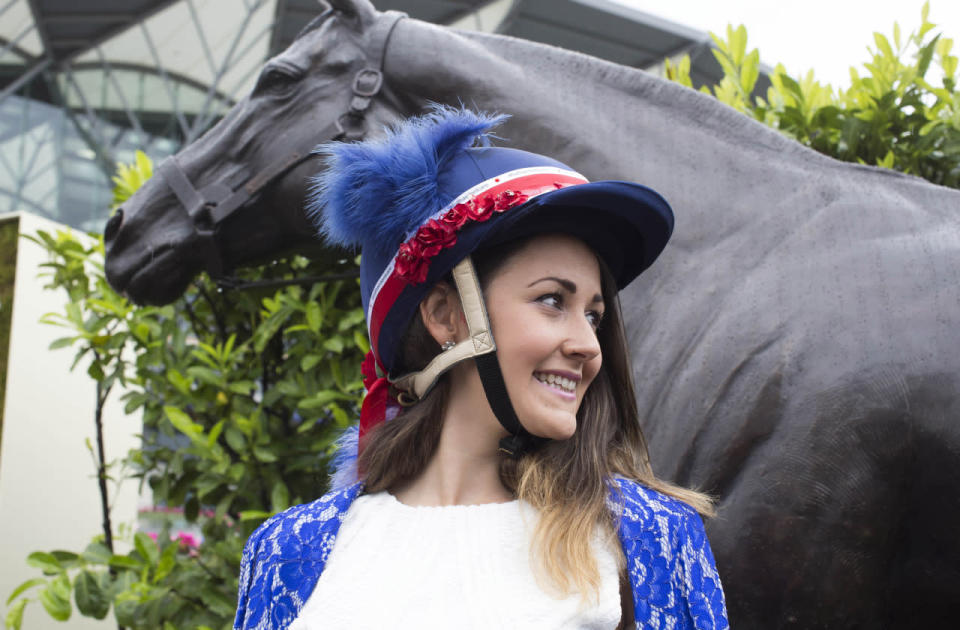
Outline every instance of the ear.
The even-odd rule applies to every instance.
[[[456,341],[466,336],[465,320],[459,296],[455,289],[446,282],[438,282],[429,292],[419,305],[419,312],[425,327],[434,340],[441,346],[448,341]]]
[[[360,30],[364,30],[372,24],[376,18],[377,11],[373,5],[369,0],[325,0],[334,9],[342,13],[346,16],[357,20]]]

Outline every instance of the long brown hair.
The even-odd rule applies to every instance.
[[[564,594],[577,591],[585,597],[599,592],[600,576],[591,546],[598,531],[608,542],[615,538],[615,523],[606,504],[610,477],[618,474],[685,502],[705,516],[713,515],[712,501],[706,495],[657,479],[651,468],[646,443],[642,434],[632,382],[628,350],[615,282],[599,257],[605,313],[598,332],[603,359],[601,368],[586,393],[577,414],[577,430],[569,440],[553,440],[518,459],[502,458],[500,466],[500,482],[516,496],[536,508],[539,514],[532,551],[547,578]],[[445,375],[419,403],[407,409],[391,422],[382,423],[370,433],[358,463],[368,492],[388,490],[417,477],[424,469],[439,445],[443,415],[450,385]],[[413,318],[402,343],[400,372],[420,370],[441,350],[418,316]],[[474,255],[474,263],[484,291],[501,267],[531,239],[523,238],[493,247]],[[622,551],[616,553],[622,564]]]

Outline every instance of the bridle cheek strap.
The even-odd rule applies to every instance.
[[[542,440],[528,433],[519,420],[511,403],[496,353],[496,347],[480,286],[471,258],[467,256],[452,269],[452,275],[459,294],[468,330],[467,338],[457,343],[454,347],[439,354],[421,371],[404,375],[390,381],[399,390],[410,393],[419,401],[433,387],[440,376],[458,363],[471,358],[475,360],[487,400],[499,422],[511,434],[500,442],[500,450],[512,457],[518,457]]]
[[[401,12],[387,11],[376,22],[367,35],[368,53],[366,66],[356,73],[351,87],[352,94],[348,110],[330,122],[314,136],[307,137],[284,158],[267,165],[240,186],[234,186],[232,182],[217,181],[199,190],[192,183],[175,156],[170,156],[159,165],[157,172],[178,198],[192,221],[198,240],[198,251],[203,252],[206,269],[214,277],[222,276],[224,269],[222,255],[215,237],[217,226],[262,191],[265,187],[313,156],[313,149],[318,143],[331,140],[357,141],[365,136],[364,118],[373,99],[383,88],[383,68],[387,44],[396,24],[407,15]]]

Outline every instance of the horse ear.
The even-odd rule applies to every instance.
[[[331,7],[349,17],[357,18],[361,26],[365,28],[375,20],[377,11],[372,3],[368,0],[325,0]]]

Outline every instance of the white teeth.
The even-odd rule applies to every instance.
[[[535,377],[542,382],[555,386],[563,390],[571,393],[575,391],[576,385],[576,381],[554,374],[535,373]]]

